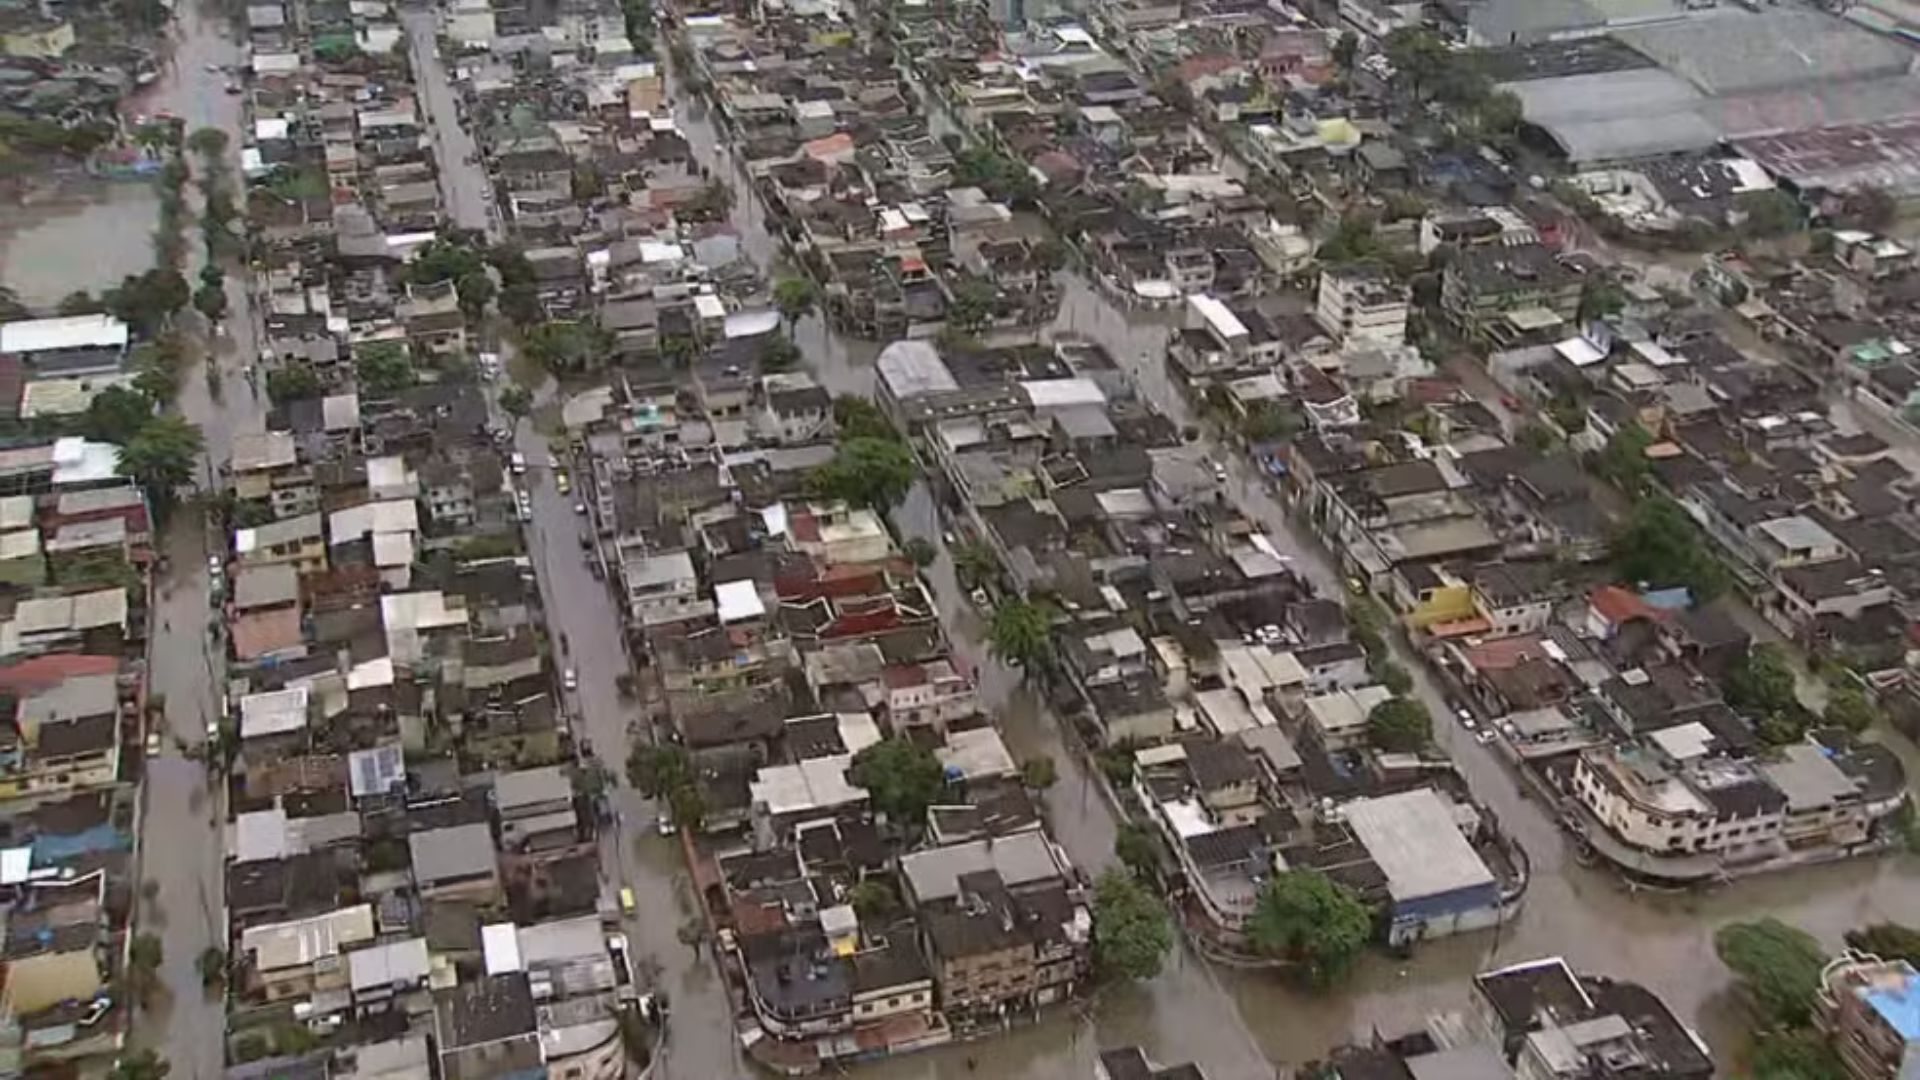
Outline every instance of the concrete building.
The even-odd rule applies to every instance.
[[[1422,939],[1492,926],[1503,918],[1500,882],[1468,841],[1462,826],[1479,829],[1478,813],[1470,806],[1452,802],[1430,787],[1400,793],[1351,801],[1341,808],[1346,822],[1386,877],[1389,900],[1388,943],[1397,947]]]
[[[1920,975],[1909,962],[1848,953],[1830,962],[1822,973],[1822,985],[1816,1004],[1818,1022],[1854,1080],[1907,1080],[1920,1075]]]
[[[1329,268],[1320,275],[1314,316],[1345,348],[1362,346],[1395,347],[1405,344],[1409,308],[1407,290],[1391,281],[1383,272],[1364,268]]]

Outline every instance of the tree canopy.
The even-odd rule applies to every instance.
[[[833,411],[838,437],[843,440],[866,437],[893,440],[898,440],[899,434],[874,402],[865,397],[851,394],[843,394],[833,398]]]
[[[266,379],[268,395],[271,401],[276,404],[322,396],[325,388],[319,377],[310,366],[299,363],[269,371]]]
[[[357,380],[362,389],[373,395],[389,395],[412,386],[415,380],[415,372],[410,358],[408,345],[402,341],[384,341],[363,345],[355,351],[355,368]]]
[[[1258,897],[1247,931],[1250,942],[1263,953],[1294,962],[1311,982],[1324,986],[1341,976],[1363,952],[1373,933],[1372,913],[1352,890],[1317,871],[1304,869],[1282,872],[1271,878]]]
[[[612,349],[611,336],[595,323],[575,321],[557,321],[537,324],[528,330],[523,341],[523,347],[528,356],[556,375],[580,372],[603,361]]]
[[[945,769],[932,750],[909,739],[895,738],[873,744],[855,756],[847,774],[849,782],[867,789],[873,809],[886,813],[894,821],[917,826],[925,820],[927,809],[939,796],[945,785]]]
[[[1865,926],[1848,932],[1844,938],[1849,948],[1888,960],[1903,960],[1920,967],[1920,930],[1900,923],[1884,922]]]
[[[1657,496],[1640,499],[1610,541],[1610,557],[1614,570],[1622,580],[1658,587],[1686,586],[1698,600],[1710,599],[1727,588],[1728,572],[1704,542],[1692,519],[1672,500]]]
[[[811,313],[817,307],[819,294],[818,286],[811,278],[799,276],[781,278],[774,286],[773,299],[776,307],[790,327]]]
[[[810,484],[815,494],[829,499],[839,499],[883,513],[903,500],[918,478],[919,466],[910,448],[900,441],[865,436],[842,439],[832,460],[814,470],[810,477]]]
[[[111,1080],[165,1080],[171,1073],[171,1063],[150,1048],[131,1051],[122,1056],[116,1063],[110,1075]]]
[[[1721,682],[1723,697],[1730,706],[1756,719],[1759,733],[1766,742],[1781,744],[1796,741],[1802,736],[1813,718],[1797,699],[1795,676],[1784,647],[1773,643],[1763,643],[1754,646],[1729,667]]]
[[[987,639],[991,653],[1004,662],[1028,672],[1043,670],[1050,664],[1053,651],[1051,632],[1054,609],[1043,601],[1009,598],[994,608],[989,623]]]
[[[1880,710],[1864,689],[1855,683],[1848,681],[1830,687],[1823,715],[1824,721],[1828,724],[1840,727],[1855,733],[1860,733],[1873,726],[1880,716]]]
[[[1758,921],[1726,924],[1714,934],[1715,953],[1734,975],[1762,1027],[1799,1027],[1809,1022],[1815,998],[1821,984],[1821,972],[1828,958],[1817,940],[1804,931],[1770,917]]]
[[[145,394],[133,388],[118,385],[107,387],[94,396],[82,418],[80,427],[83,435],[94,440],[123,444],[144,428],[154,415],[155,403]]]
[[[158,507],[169,506],[176,489],[192,479],[202,447],[201,429],[176,415],[165,415],[151,419],[121,449],[119,472],[145,487],[150,500]]]
[[[1398,753],[1414,752],[1424,748],[1431,741],[1431,718],[1427,707],[1419,701],[1395,696],[1374,707],[1368,715],[1367,733],[1371,744],[1382,751]]]
[[[1138,980],[1151,979],[1160,972],[1163,960],[1172,945],[1172,928],[1165,906],[1124,866],[1111,866],[1096,880],[1093,905],[1093,956],[1096,973],[1105,978]]]
[[[1756,1080],[1849,1080],[1849,1073],[1826,1037],[1810,1027],[1760,1032],[1755,1039],[1751,1054],[1751,1076]]]

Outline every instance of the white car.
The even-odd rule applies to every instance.
[[[160,756],[162,745],[161,733],[157,730],[150,730],[146,736],[145,745],[146,756],[150,758]]]
[[[575,514],[584,515],[587,513],[587,508],[584,502],[575,502],[573,507]]]
[[[516,451],[509,456],[511,470],[514,475],[524,475],[527,469],[527,462],[524,453]]]
[[[570,691],[576,690],[578,686],[577,672],[571,667],[564,670],[563,677],[563,686],[565,690]]]
[[[220,555],[209,555],[207,559],[208,572],[210,577],[218,579],[224,575],[224,561]]]

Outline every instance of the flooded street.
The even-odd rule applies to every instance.
[[[77,178],[62,184],[57,196],[0,210],[0,284],[13,290],[19,301],[35,309],[52,309],[66,296],[78,291],[97,294],[132,274],[142,273],[153,265],[152,239],[159,213],[158,193],[151,181],[111,181]]]
[[[1338,992],[1318,996],[1295,991],[1270,974],[1211,968],[1181,949],[1152,984],[1106,993],[1086,1010],[1056,1014],[1035,1028],[957,1048],[859,1068],[860,1074],[893,1080],[967,1076],[973,1058],[984,1076],[1084,1075],[1095,1049],[1137,1042],[1163,1061],[1197,1060],[1215,1077],[1252,1078],[1320,1057],[1341,1042],[1413,1029],[1433,1011],[1466,1006],[1469,976],[1492,966],[1556,953],[1589,970],[1641,980],[1664,997],[1707,1038],[1728,1068],[1741,1044],[1742,1020],[1726,995],[1727,979],[1711,948],[1713,931],[1726,922],[1772,915],[1799,924],[1835,946],[1845,930],[1865,922],[1906,917],[1920,906],[1920,861],[1901,855],[1817,867],[1692,894],[1633,893],[1611,875],[1576,865],[1556,823],[1520,790],[1504,762],[1450,725],[1437,732],[1478,794],[1532,857],[1534,880],[1518,919],[1499,929],[1422,945],[1409,961],[1373,955]],[[1046,796],[1052,829],[1079,864],[1095,869],[1109,861],[1115,821],[1077,759],[1064,749],[1058,725],[979,644],[980,622],[955,586],[945,552],[929,570],[956,650],[976,674],[1017,759],[1047,753],[1060,765],[1060,781]],[[1179,312],[1124,311],[1077,274],[1067,273],[1066,294],[1054,332],[1098,341],[1132,374],[1142,396],[1180,423],[1191,420],[1191,408],[1166,374],[1165,339]],[[1327,595],[1338,595],[1341,577],[1316,540],[1293,524],[1247,461],[1223,450],[1241,505],[1270,530],[1295,570]],[[799,338],[811,371],[834,393],[871,393],[877,343],[849,342],[828,333],[817,315],[803,324]],[[755,224],[762,216],[736,172],[722,168],[736,186],[735,222],[756,258],[772,258],[774,244]],[[923,484],[894,515],[904,533],[940,542],[941,525]],[[676,120],[703,156],[719,143],[705,112],[676,88]],[[1450,715],[1424,667],[1401,656],[1436,716]],[[1917,764],[1911,747],[1888,735],[1910,764]]]

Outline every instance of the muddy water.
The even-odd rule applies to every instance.
[[[12,289],[22,302],[35,309],[50,309],[70,293],[83,290],[97,294],[127,276],[148,270],[153,264],[153,236],[160,212],[157,194],[151,183],[142,181],[110,182],[76,178],[51,196],[27,205],[0,209],[0,284]]]
[[[1920,860],[1900,856],[1830,865],[1690,895],[1632,893],[1611,876],[1573,863],[1558,827],[1522,793],[1500,760],[1448,726],[1439,733],[1477,793],[1528,851],[1536,874],[1526,904],[1515,922],[1496,930],[1426,944],[1409,960],[1371,956],[1338,993],[1308,996],[1269,976],[1214,968],[1177,949],[1163,975],[1149,984],[1107,992],[1083,1008],[1061,1012],[1037,1026],[968,1045],[860,1068],[859,1074],[890,1080],[1087,1075],[1097,1049],[1139,1043],[1163,1061],[1196,1060],[1214,1077],[1248,1080],[1319,1057],[1341,1042],[1414,1029],[1431,1012],[1464,1006],[1469,976],[1490,966],[1557,953],[1584,968],[1642,981],[1667,999],[1729,1065],[1740,1046],[1741,1021],[1728,999],[1726,975],[1712,954],[1711,933],[1726,922],[1772,915],[1797,923],[1833,945],[1847,928],[1878,919],[1915,919],[1920,907]],[[1110,860],[1114,821],[1051,721],[1011,674],[983,655],[977,621],[954,585],[944,552],[930,571],[956,650],[978,672],[984,694],[1016,757],[1049,753],[1060,766],[1060,781],[1046,796],[1052,830],[1080,865],[1096,868]],[[1070,274],[1055,331],[1097,340],[1134,376],[1144,397],[1184,423],[1191,410],[1165,374],[1165,339],[1179,314],[1122,308],[1083,278]],[[871,392],[874,344],[842,340],[813,318],[798,336],[811,368],[834,392]],[[1244,465],[1234,463],[1236,494],[1295,560],[1295,568],[1324,589],[1336,588],[1339,576],[1310,536],[1299,535]],[[734,218],[749,251],[765,268],[777,250],[739,173],[722,166],[737,194]],[[895,514],[905,533],[939,541],[938,517],[923,487]],[[703,109],[683,104],[675,112],[682,129],[709,161],[720,144]],[[1419,694],[1438,710],[1438,692],[1419,672]],[[1911,768],[1920,764],[1910,745],[1890,737]]]

